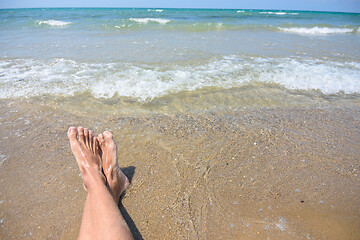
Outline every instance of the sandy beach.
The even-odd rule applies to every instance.
[[[71,152],[66,134],[68,127],[81,125],[89,128],[98,134],[105,130],[112,132],[119,147],[119,164],[132,182],[122,201],[121,210],[136,239],[360,239],[360,182],[359,167],[360,145],[360,110],[356,104],[351,107],[296,107],[244,108],[225,111],[204,111],[196,113],[126,115],[110,116],[76,114],[34,102],[15,100],[1,100],[0,149],[0,190],[0,239],[76,239],[78,232],[86,193],[83,188],[77,165]]]

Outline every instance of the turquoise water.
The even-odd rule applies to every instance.
[[[318,91],[325,95],[341,93],[360,94],[360,13],[312,12],[306,11],[190,9],[154,9],[70,8],[68,9],[0,9],[0,98],[12,98],[38,96],[63,97],[86,94],[98,99],[126,97],[142,103],[184,92],[193,92],[208,88],[233,89],[250,85],[254,86],[268,84],[291,90]]]

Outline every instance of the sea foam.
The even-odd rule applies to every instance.
[[[284,12],[258,12],[261,14],[268,14],[281,15],[285,15],[288,13]]]
[[[115,95],[120,96],[131,97],[141,102],[146,102],[156,98],[182,91],[192,91],[206,87],[233,88],[255,83],[276,83],[289,89],[310,90],[319,90],[326,94],[332,94],[340,92],[350,93],[360,93],[360,62],[341,62],[324,61],[308,59],[302,60],[287,58],[249,58],[237,56],[227,56],[220,59],[213,59],[197,65],[191,64],[179,65],[175,64],[166,66],[160,65],[142,65],[131,63],[88,63],[65,59],[42,60],[24,59],[9,59],[0,61],[0,83],[0,98],[39,96],[46,94],[57,96],[70,96],[76,93],[89,92],[97,98],[110,98]]]
[[[316,35],[331,34],[335,34],[352,33],[354,30],[350,28],[339,28],[319,27],[307,28],[301,27],[297,27],[287,28],[279,27],[280,30],[286,32],[301,34],[311,34]]]
[[[162,12],[165,10],[161,9],[149,9],[146,11],[151,12]]]
[[[150,22],[156,22],[160,24],[165,24],[169,22],[170,22],[170,20],[161,18],[131,18],[128,20],[133,21],[143,24],[146,24]]]
[[[55,20],[47,20],[45,21],[38,21],[38,24],[41,25],[47,25],[60,27],[65,26],[71,24],[71,22],[67,22]]]

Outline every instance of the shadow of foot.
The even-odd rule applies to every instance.
[[[143,238],[141,234],[136,226],[134,222],[123,205],[122,206],[121,200],[125,194],[127,192],[125,191],[120,197],[120,199],[118,205],[119,208],[121,213],[129,228],[135,240],[143,240]],[[133,176],[134,176],[136,168],[133,166],[129,166],[131,167],[121,168],[121,170],[126,176],[131,184]]]

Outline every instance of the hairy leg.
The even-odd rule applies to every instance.
[[[70,140],[71,149],[77,161],[83,179],[84,187],[88,194],[85,204],[81,227],[80,228],[79,239],[133,239],[131,234],[124,220],[112,195],[105,185],[106,179],[100,169],[100,151],[97,138],[93,138],[91,131],[78,126],[78,128],[70,127],[68,132],[68,136]]]

